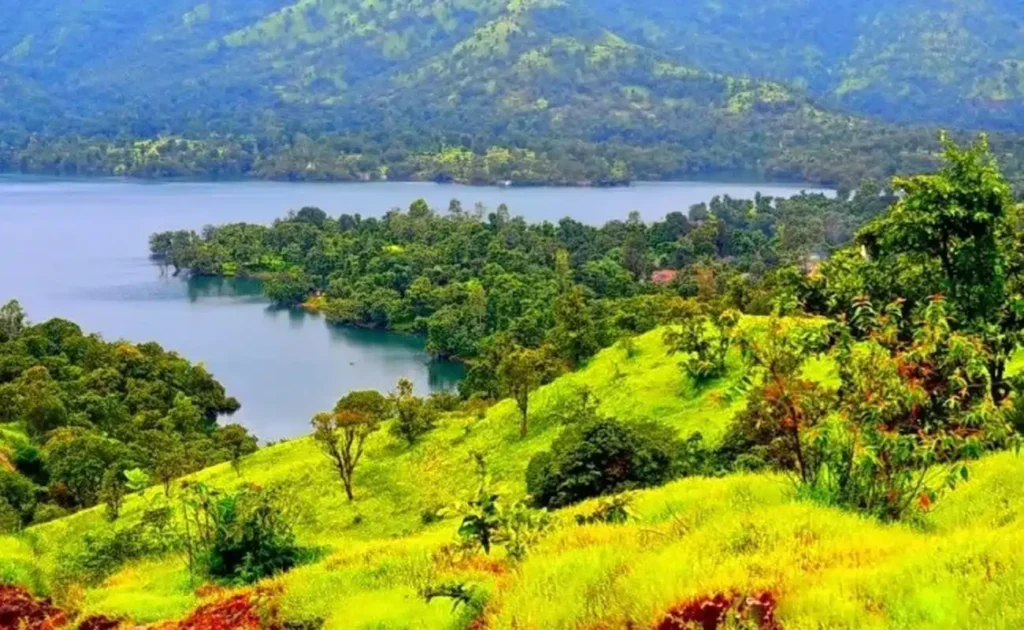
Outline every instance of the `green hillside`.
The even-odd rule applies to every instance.
[[[1022,460],[1010,453],[991,456],[973,466],[972,480],[946,496],[918,525],[889,525],[796,499],[793,486],[784,476],[740,474],[718,479],[692,478],[634,495],[634,519],[622,524],[576,525],[572,515],[594,511],[594,501],[554,514],[555,525],[521,564],[510,563],[501,551],[459,559],[440,552],[458,529],[459,510],[445,509],[472,497],[476,483],[472,453],[484,453],[495,492],[510,500],[524,495],[523,477],[528,457],[548,447],[561,429],[556,419],[559,403],[585,383],[600,402],[601,412],[629,421],[655,418],[686,435],[699,430],[714,444],[740,403],[727,394],[740,374],[732,358],[729,375],[709,387],[695,389],[663,345],[661,329],[603,352],[579,372],[564,377],[534,393],[530,437],[519,439],[515,407],[509,400],[492,408],[483,416],[452,414],[417,447],[405,447],[383,432],[373,437],[358,479],[356,502],[348,503],[327,462],[309,438],[270,446],[244,459],[239,476],[225,464],[201,472],[193,478],[224,489],[252,483],[281,489],[301,544],[321,550],[316,561],[261,584],[259,592],[272,594],[278,616],[293,621],[324,620],[324,628],[462,628],[479,612],[486,628],[589,628],[654,627],[674,606],[708,594],[772,592],[779,598],[777,617],[784,628],[869,628],[970,627],[981,614],[991,628],[1017,628],[1024,618],[1005,602],[1016,601],[1024,588],[1019,556]],[[36,527],[0,542],[0,577],[55,596],[58,604],[146,623],[182,617],[199,605],[245,591],[195,590],[181,554],[157,555],[119,565],[81,590],[69,582],[89,546],[132,527],[160,493],[157,489],[129,498],[114,529],[96,509]],[[427,586],[459,581],[474,593],[470,604],[453,609],[449,600],[426,602],[421,593]],[[805,367],[807,375],[829,381],[832,367],[816,361]]]
[[[883,0],[814,0],[799,2],[788,0],[665,3],[652,0],[628,2],[605,1],[590,4],[605,23],[617,25],[620,33],[638,42],[667,51],[696,65],[721,72],[770,78],[805,87],[814,95],[837,102],[855,111],[911,123],[927,122],[978,127],[1019,129],[1024,90],[1024,46],[1020,38],[1021,6],[1011,0],[887,2]]]
[[[1017,131],[1021,112],[1019,9],[997,0],[934,7],[932,3],[778,2],[680,3],[559,0],[466,0],[435,2],[416,0],[260,0],[256,2],[175,0],[146,8],[112,0],[48,0],[29,9],[21,2],[1,0],[5,23],[0,36],[0,170],[71,174],[312,179],[425,179],[533,183],[601,183],[735,173],[849,184],[929,167],[934,160],[933,130],[887,125],[883,120]],[[1007,136],[999,145],[1008,169],[1017,174],[1018,140]]]

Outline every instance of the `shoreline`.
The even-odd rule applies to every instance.
[[[69,183],[92,184],[128,184],[142,186],[151,186],[193,184],[275,184],[351,186],[397,184],[432,185],[440,187],[455,186],[502,189],[621,189],[644,186],[691,184],[717,184],[804,187],[809,189],[835,191],[835,185],[811,181],[800,181],[784,178],[767,178],[757,173],[739,172],[707,174],[691,178],[640,179],[609,183],[584,181],[578,182],[485,181],[458,180],[440,181],[434,179],[372,179],[366,180],[335,178],[309,179],[253,177],[150,177],[105,175],[69,175],[9,172],[0,172],[0,184],[54,184]]]

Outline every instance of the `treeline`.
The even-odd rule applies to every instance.
[[[283,138],[242,135],[164,136],[140,139],[93,137],[0,136],[0,173],[35,175],[161,179],[320,181],[429,181],[473,184],[616,186],[636,181],[681,180],[728,175],[850,188],[867,179],[883,181],[898,173],[928,170],[936,166],[936,156],[928,149],[930,132],[896,129],[878,144],[854,148],[826,135],[768,154],[757,138],[732,145],[726,139],[701,149],[654,140],[638,147],[613,139],[602,142],[578,140],[529,140],[513,145],[458,136],[440,137],[428,143],[399,135],[391,139],[368,136],[308,136],[300,132]],[[1024,190],[1024,169],[1019,164],[1020,142],[1009,136],[996,140],[1003,151],[1009,179],[1018,192]]]
[[[235,412],[240,406],[206,370],[153,343],[106,342],[66,320],[56,319],[30,326],[19,304],[15,300],[0,308],[0,422],[6,425],[1,438],[6,452],[0,472],[0,528],[9,531],[30,523],[50,520],[71,511],[104,502],[115,517],[125,493],[159,482],[167,486],[177,477],[223,461],[235,460],[256,449],[256,440],[239,425],[218,426],[217,418]]]
[[[570,219],[531,225],[502,206],[490,212],[480,207],[470,210],[454,200],[446,212],[431,210],[423,200],[414,202],[407,211],[393,210],[380,219],[343,214],[335,218],[316,208],[304,208],[270,225],[236,224],[205,228],[201,235],[187,230],[154,234],[150,242],[153,255],[176,271],[199,275],[262,277],[267,295],[277,304],[294,305],[308,301],[337,323],[423,334],[434,355],[468,360],[473,367],[465,387],[496,395],[491,377],[509,346],[550,347],[567,366],[574,366],[622,336],[649,330],[670,318],[676,298],[728,294],[737,308],[761,313],[771,311],[775,286],[799,276],[798,270],[849,241],[858,225],[887,207],[888,199],[877,184],[866,183],[855,195],[844,191],[837,199],[818,194],[782,199],[760,196],[753,200],[717,199],[646,225],[636,213],[598,228]]]

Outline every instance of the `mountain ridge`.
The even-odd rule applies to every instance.
[[[836,51],[821,52],[823,5],[814,0],[796,6],[776,1],[755,7],[745,0],[717,8],[706,2],[667,7],[653,2],[550,0],[373,0],[259,0],[255,2],[174,0],[146,9],[113,0],[86,0],[67,10],[67,0],[47,0],[32,10],[11,0],[0,0],[0,11],[12,17],[0,32],[0,76],[10,88],[0,99],[0,170],[46,173],[202,177],[269,177],[283,179],[424,179],[532,183],[618,182],[738,172],[853,186],[866,177],[881,179],[934,165],[936,128],[898,125],[908,120],[973,128],[983,123],[1012,132],[1018,105],[1016,86],[1002,90],[1005,121],[968,117],[970,89],[958,64],[935,68],[935,54],[897,76],[926,77],[913,89],[894,84],[889,101],[909,103],[904,109],[883,112],[867,65],[850,70],[853,43],[891,38],[890,30],[864,28],[888,15],[877,2],[839,4],[835,15],[851,17]],[[1016,55],[1012,14],[989,50],[975,53],[993,68]],[[517,157],[502,168],[517,177],[493,177],[484,157],[491,150],[542,156],[544,168]],[[962,23],[969,16],[988,26],[999,0],[981,0],[950,13]],[[474,154],[474,176],[453,173],[445,152],[453,146]],[[791,33],[822,66],[808,75],[782,39]],[[996,140],[1009,171],[1015,174],[1019,137],[1008,132]],[[964,90],[953,100],[945,89],[926,90],[936,71]],[[916,17],[914,33],[933,33],[944,12]],[[160,155],[138,158],[132,142],[159,142]],[[942,116],[919,105],[919,95],[938,98],[936,107],[959,115]],[[778,51],[779,67],[766,64],[764,50]],[[722,26],[722,15],[736,15],[734,26]],[[181,151],[168,138],[199,148]],[[972,27],[963,38],[975,42],[979,34]],[[821,80],[819,74],[844,78],[838,83]]]

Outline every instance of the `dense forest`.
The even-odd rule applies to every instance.
[[[52,10],[26,11],[21,3],[0,4],[8,20],[0,42],[0,171],[71,175],[322,180],[411,179],[488,183],[609,185],[644,179],[677,179],[726,173],[854,186],[861,180],[932,169],[938,158],[931,130],[893,122],[948,124],[966,130],[984,124],[1005,134],[992,140],[1012,180],[1020,180],[1019,83],[1013,10],[994,0],[940,10],[876,2],[735,4],[726,15],[713,2],[664,7],[657,3],[501,2],[423,3],[405,1],[307,3],[174,0],[147,12],[105,0],[72,3],[50,0]],[[893,27],[918,34],[918,39],[896,38]],[[900,68],[878,81],[880,67]]]
[[[509,345],[536,347],[549,340],[567,366],[576,365],[620,337],[640,333],[666,322],[673,312],[673,297],[704,297],[726,293],[731,306],[752,313],[770,313],[781,291],[797,292],[801,272],[851,239],[858,226],[884,209],[892,199],[875,183],[865,183],[854,193],[844,191],[837,197],[804,194],[787,200],[760,196],[752,201],[720,198],[647,225],[637,215],[596,228],[571,219],[531,225],[502,206],[492,211],[463,208],[457,200],[441,213],[416,200],[406,211],[395,210],[378,219],[345,214],[334,218],[317,208],[304,208],[268,226],[240,224],[152,235],[152,255],[178,273],[264,278],[266,295],[279,304],[294,305],[308,301],[334,322],[423,334],[432,353],[470,361],[475,368],[465,386],[494,394],[493,383],[481,375],[492,375]]]
[[[114,518],[127,492],[145,488],[151,483],[169,484],[178,477],[223,461],[228,461],[255,450],[257,441],[238,425],[217,426],[218,417],[235,412],[240,406],[202,366],[194,365],[154,343],[105,342],[95,335],[85,335],[77,325],[59,318],[31,326],[16,300],[0,307],[0,421],[5,425],[2,442],[11,455],[0,463],[0,526],[6,531],[57,518],[72,511],[103,502]]]

